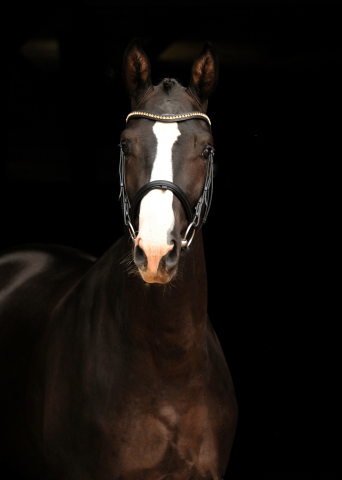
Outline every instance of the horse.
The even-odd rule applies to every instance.
[[[208,99],[217,84],[218,62],[212,46],[207,42],[192,67],[189,85],[185,87],[173,78],[166,78],[156,85],[152,85],[150,62],[138,39],[133,39],[126,49],[123,62],[123,76],[132,106],[120,139],[119,179],[124,235],[98,259],[77,249],[54,245],[28,245],[9,249],[0,256],[1,454],[29,478],[44,480],[223,480],[227,467],[237,422],[237,404],[231,377],[224,354],[207,314],[207,277],[201,228],[208,214],[213,186],[213,141],[210,118],[206,115]]]

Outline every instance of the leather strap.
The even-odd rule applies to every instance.
[[[172,191],[175,196],[179,199],[183,206],[190,224],[193,218],[193,214],[191,206],[186,195],[182,189],[177,185],[172,182],[164,180],[157,180],[148,183],[143,186],[139,190],[136,194],[132,202],[131,209],[131,214],[130,216],[133,222],[134,222],[136,215],[136,211],[139,204],[143,197],[151,190],[155,189],[168,190]]]
[[[197,118],[205,120],[211,126],[211,122],[209,118],[206,114],[197,111],[179,114],[166,114],[160,115],[149,112],[143,111],[133,111],[129,113],[126,119],[126,123],[133,117],[141,117],[149,119],[154,121],[169,122],[178,122]]]

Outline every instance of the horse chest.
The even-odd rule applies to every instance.
[[[218,453],[216,443],[216,435],[215,426],[211,424],[208,408],[205,404],[180,405],[164,402],[152,411],[144,412],[137,410],[129,412],[128,417],[122,424],[119,455],[122,478],[139,478],[139,475],[145,475],[144,478],[157,478],[165,472],[172,472],[172,479],[217,479]]]

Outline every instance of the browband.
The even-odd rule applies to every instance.
[[[159,115],[144,111],[133,111],[129,113],[126,119],[126,123],[133,117],[141,117],[153,120],[164,122],[178,122],[188,120],[193,118],[197,118],[204,119],[211,126],[211,121],[207,115],[203,113],[198,111],[180,114],[167,114]]]

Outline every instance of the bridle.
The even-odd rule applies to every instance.
[[[153,189],[170,190],[181,202],[185,211],[189,223],[186,232],[182,241],[182,248],[189,247],[196,231],[205,223],[208,215],[211,203],[213,190],[213,161],[214,149],[211,150],[209,154],[205,181],[201,196],[199,198],[194,208],[192,208],[186,195],[180,187],[172,182],[164,180],[158,180],[147,183],[136,193],[131,205],[127,194],[125,178],[125,156],[120,142],[120,162],[119,166],[120,186],[120,192],[119,199],[121,199],[122,208],[125,224],[128,228],[131,238],[135,241],[136,237],[131,218],[134,222],[137,208],[144,196]],[[201,112],[193,112],[180,114],[166,115],[159,115],[143,111],[133,111],[126,117],[126,123],[133,117],[140,117],[149,119],[154,121],[171,122],[176,122],[185,121],[191,119],[203,119],[211,126],[210,118],[205,114]],[[191,237],[187,241],[187,237],[192,228],[193,230]],[[205,205],[205,209],[201,219],[201,213],[203,205]]]
[[[170,190],[180,201],[185,211],[189,223],[186,232],[182,241],[182,248],[189,247],[196,231],[205,223],[208,215],[211,203],[213,191],[213,161],[214,149],[211,149],[209,154],[205,181],[202,193],[193,209],[186,195],[180,187],[172,182],[164,180],[158,180],[147,183],[137,192],[131,204],[129,200],[126,188],[125,173],[125,156],[120,142],[120,162],[119,166],[120,186],[120,192],[119,199],[121,202],[124,219],[125,224],[128,228],[131,238],[135,241],[136,237],[132,222],[135,218],[137,209],[143,197],[150,191],[154,189]],[[210,118],[205,114],[201,112],[194,112],[178,114],[159,115],[143,111],[133,111],[126,117],[126,123],[133,117],[140,117],[149,119],[154,121],[169,122],[179,122],[191,119],[203,119],[211,126]],[[193,230],[192,235],[188,241],[187,237],[192,228]],[[204,212],[201,219],[202,206],[205,205]]]

